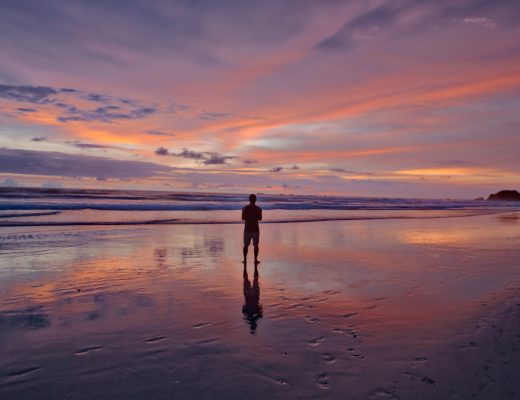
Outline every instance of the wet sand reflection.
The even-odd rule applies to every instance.
[[[263,226],[262,265],[241,265],[241,226],[165,226],[134,229],[83,229],[56,234],[55,241],[64,245],[52,247],[52,231],[33,234],[0,231],[0,240],[11,244],[0,252],[0,359],[0,397],[5,398],[97,398],[102,393],[129,398],[148,398],[153,387],[157,398],[168,398],[173,393],[186,398],[234,398],[229,393],[252,393],[252,398],[280,398],[319,397],[344,398],[347,389],[353,398],[443,398],[449,388],[449,373],[478,376],[485,341],[473,338],[495,323],[475,316],[483,303],[490,307],[499,301],[502,292],[520,279],[520,269],[511,260],[520,259],[517,223],[506,223],[496,216],[416,221],[357,221],[326,223],[274,224]],[[460,398],[470,398],[479,381],[456,394]],[[455,370],[458,360],[468,360],[469,364]],[[419,397],[402,395],[409,392],[420,393]]]
[[[255,335],[258,324],[258,320],[263,317],[263,313],[262,306],[259,302],[260,298],[259,273],[257,264],[254,265],[254,276],[252,284],[249,278],[247,270],[247,264],[244,264],[243,275],[243,284],[244,304],[242,307],[242,311],[244,315],[244,318],[248,323],[250,327],[250,333]]]

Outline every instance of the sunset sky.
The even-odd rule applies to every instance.
[[[43,1],[3,0],[0,4],[0,185],[9,186],[147,189],[182,191],[329,194],[364,196],[473,198],[503,189],[520,189],[520,1],[480,0],[424,1],[420,0],[360,1],[225,1],[49,0]]]

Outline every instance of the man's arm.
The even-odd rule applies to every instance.
[[[261,221],[262,219],[262,210],[259,206],[258,208],[258,220]]]
[[[245,208],[243,208],[242,211],[242,220],[245,221]]]

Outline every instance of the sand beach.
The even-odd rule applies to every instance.
[[[3,227],[0,231],[0,390],[1,399],[169,399],[176,398],[379,399],[516,399],[520,394],[517,372],[520,365],[520,214],[514,212],[488,215],[432,219],[339,221],[263,224],[261,235],[261,250],[257,281],[252,263],[248,264],[246,277],[241,263],[242,225],[186,225],[59,227]]]

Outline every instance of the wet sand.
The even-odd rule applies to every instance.
[[[241,262],[241,225],[196,225],[97,227],[0,227],[0,399],[159,399],[186,398],[209,399],[321,398],[376,399],[517,399],[520,395],[520,383],[517,378],[520,362],[520,215],[512,213],[473,217],[416,220],[382,220],[271,224],[262,226],[259,277],[255,283],[253,264],[248,265],[245,279]]]

